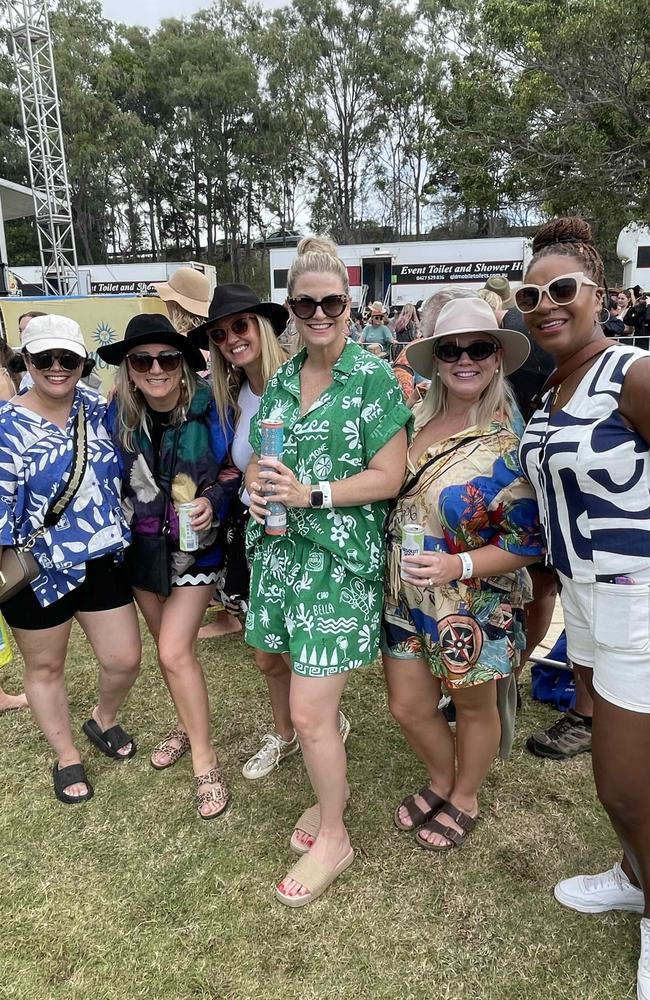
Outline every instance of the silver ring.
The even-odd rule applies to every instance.
[[[430,588],[434,586],[434,582],[433,578],[429,577],[428,580],[428,585]]]

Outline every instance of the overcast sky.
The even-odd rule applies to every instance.
[[[135,3],[131,0],[103,0],[104,15],[109,19],[129,24],[142,25],[155,28],[163,18],[176,17],[176,18],[190,16],[200,9],[210,6],[210,0],[139,0]],[[268,9],[282,6],[285,0],[260,0],[262,6]]]

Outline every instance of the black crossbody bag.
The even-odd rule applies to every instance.
[[[165,504],[160,533],[156,535],[142,534],[133,529],[131,545],[126,551],[125,564],[130,583],[132,587],[152,593],[165,598],[171,595],[172,561],[172,549],[171,530],[169,520],[171,504],[171,480],[174,470],[181,428],[177,426],[174,435],[168,481],[158,484],[165,497]]]

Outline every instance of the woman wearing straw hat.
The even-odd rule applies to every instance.
[[[386,309],[380,301],[376,301],[371,304],[368,323],[364,328],[361,334],[360,343],[366,347],[371,344],[379,344],[383,350],[388,350],[394,342],[394,338],[392,333],[386,322],[388,317]]]
[[[166,317],[146,314],[132,318],[122,341],[99,348],[99,355],[110,364],[119,365],[116,381],[117,392],[107,414],[121,466],[124,502],[131,512],[132,544],[131,577],[138,605],[157,644],[160,667],[183,726],[183,736],[190,745],[197,792],[198,815],[205,820],[221,814],[228,804],[228,791],[211,742],[209,705],[204,675],[194,649],[200,623],[214,591],[222,556],[217,540],[217,526],[224,518],[240,480],[227,455],[232,436],[230,423],[221,421],[209,386],[194,373],[204,365],[201,351],[176,331]],[[178,509],[190,506],[189,525],[198,538],[182,543]],[[160,539],[170,538],[171,566],[166,560],[166,545],[160,560]],[[158,579],[145,579],[144,574],[159,566]]]
[[[389,522],[389,546],[382,643],[390,710],[428,772],[426,785],[395,808],[394,822],[401,831],[420,829],[415,839],[424,850],[445,851],[463,844],[478,816],[478,792],[499,747],[500,731],[496,681],[512,673],[523,645],[523,602],[528,579],[522,568],[542,557],[536,502],[518,461],[518,438],[514,431],[512,401],[504,377],[524,362],[529,349],[527,338],[518,332],[500,329],[490,305],[478,298],[449,301],[440,312],[433,336],[406,349],[412,368],[432,381],[423,402],[415,408],[415,434],[407,457],[407,477]],[[412,521],[424,527],[424,550],[421,555],[401,556],[402,527]],[[453,695],[457,716],[457,747],[440,710],[441,681]]]
[[[151,285],[165,304],[170,321],[179,334],[186,334],[206,320],[210,299],[210,282],[204,274],[194,268],[180,267],[171,276],[167,282],[155,282]]]

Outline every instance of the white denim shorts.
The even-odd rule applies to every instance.
[[[575,664],[593,669],[593,687],[604,700],[626,710],[639,713],[650,713],[650,570],[640,574],[635,574],[635,584],[600,583],[578,583],[559,574],[562,587],[560,597],[564,615],[568,657]]]

